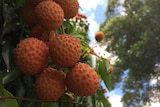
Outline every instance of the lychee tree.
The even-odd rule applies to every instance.
[[[48,0],[35,0],[32,5],[31,0],[13,0],[0,0],[0,49],[1,53],[0,60],[0,106],[3,107],[61,107],[109,107],[111,106],[105,94],[105,90],[109,91],[111,88],[110,78],[111,74],[110,70],[111,66],[110,62],[108,60],[97,55],[94,51],[89,45],[90,39],[89,41],[88,34],[89,24],[86,16],[80,13],[74,14],[69,15],[69,14],[61,12],[65,7],[58,10],[53,9],[54,6],[50,5],[54,1],[53,5],[57,3],[59,8],[61,6],[56,1]],[[49,12],[49,16],[44,8],[42,9],[43,6],[36,7],[40,2],[42,5],[42,2],[46,2],[48,6],[46,11],[55,11],[54,15]],[[96,56],[96,65],[92,66],[92,56]],[[24,3],[31,3],[29,6],[34,6],[31,8],[27,7],[26,6],[24,10]],[[78,5],[74,2],[77,0],[71,0],[72,5],[76,4],[77,5],[72,8],[77,8]],[[61,35],[65,35],[65,38],[58,38],[63,36]],[[67,18],[65,18],[64,14],[67,14]],[[60,20],[59,17],[64,18],[63,20]],[[39,71],[34,71],[38,69],[36,68],[40,68]],[[100,84],[103,80],[104,85]],[[61,1],[65,2],[68,0],[63,0]],[[32,14],[37,11],[39,13]],[[42,13],[38,11],[43,10]],[[55,23],[56,27],[53,25]],[[40,16],[40,18],[36,17]],[[57,54],[55,57],[55,53]],[[66,36],[67,35],[71,37]]]

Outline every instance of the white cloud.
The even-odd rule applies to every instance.
[[[95,17],[94,13],[90,13],[92,14],[88,17],[88,22],[90,23],[89,28],[89,38],[92,40],[94,40],[95,32],[98,31],[99,27],[99,24],[95,21]]]
[[[151,105],[142,105],[145,107],[160,107],[160,103],[156,102],[158,103],[151,103]]]
[[[106,0],[78,0],[80,7],[80,12],[86,14],[88,21],[90,24],[89,28],[89,32],[88,33],[90,34],[88,34],[91,41],[94,42],[95,42],[94,37],[95,36],[95,32],[99,30],[99,22],[98,24],[95,20],[95,12],[94,14],[96,7],[100,5],[102,7],[106,7],[106,2],[107,4]]]
[[[110,104],[111,102],[112,107],[117,107],[118,104],[118,107],[123,107],[123,103],[121,101],[121,96],[114,94],[109,97]]]
[[[151,107],[160,107],[160,103],[153,103],[152,102]]]
[[[99,5],[103,5],[105,1],[106,0],[78,0],[79,3],[81,8],[82,8],[82,11],[84,9],[86,11],[91,11],[89,10],[94,9]]]

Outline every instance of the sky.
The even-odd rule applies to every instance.
[[[87,18],[90,24],[89,31],[89,37],[91,41],[91,42],[95,42],[94,37],[95,32],[99,30],[99,26],[101,22],[102,23],[105,19],[106,18],[104,13],[106,9],[107,4],[107,0],[78,0],[80,5],[80,9],[79,10],[80,12],[85,14],[86,16],[87,14]]]
[[[99,29],[100,24],[106,19],[105,14],[105,13],[107,6],[108,0],[78,0],[80,5],[80,8],[79,12],[84,13],[86,15],[89,22],[90,23],[89,30],[88,34],[91,41],[91,44],[95,44],[96,42],[94,38],[95,34]],[[117,87],[117,89],[112,91],[107,94],[109,97],[109,101],[111,102],[112,106],[113,107],[117,107],[117,105],[119,105],[118,107],[122,107],[122,103],[120,102],[122,94],[122,92],[120,88],[121,87]],[[104,57],[109,57],[110,55],[109,53],[105,52],[101,48],[97,47],[98,48],[94,50],[101,53],[99,54],[105,55],[103,54],[107,55]]]

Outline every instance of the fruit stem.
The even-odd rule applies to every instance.
[[[65,30],[64,29],[63,24],[61,25],[62,33],[65,34]]]

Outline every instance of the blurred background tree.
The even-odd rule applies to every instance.
[[[106,50],[112,53],[119,58],[117,59],[114,66],[115,70],[113,80],[113,89],[117,82],[122,82],[122,76],[127,69],[128,71],[127,77],[124,79],[123,88],[124,96],[123,94],[122,101],[128,106],[133,107],[137,107],[147,104],[151,102],[155,102],[160,101],[160,89],[159,80],[160,48],[160,1],[158,0],[109,0],[108,5],[106,12],[106,20],[101,24],[100,29],[107,34],[106,41],[111,39],[112,41],[108,46]],[[157,81],[154,86],[150,84],[153,79]]]

